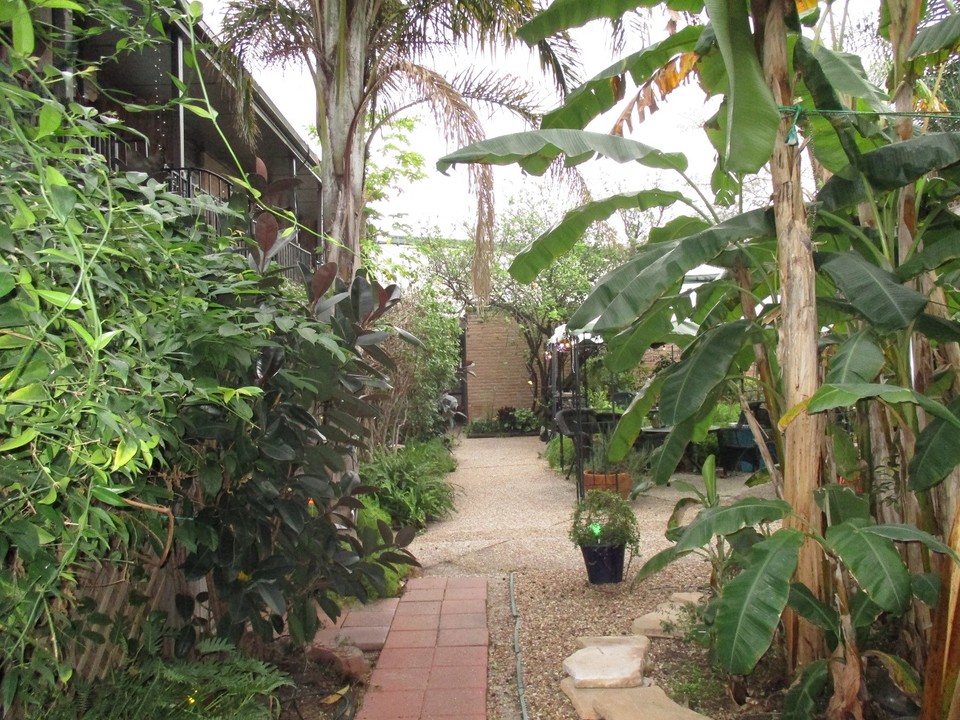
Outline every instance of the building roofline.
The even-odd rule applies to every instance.
[[[314,169],[320,165],[320,159],[278,108],[251,74],[250,78],[254,89],[254,109],[260,119],[264,120],[273,132],[285,139],[301,164],[320,180],[319,174]],[[194,36],[204,45],[220,47],[212,30],[203,20],[196,23]],[[200,48],[204,55],[225,81],[232,82],[229,75],[209,50]],[[182,20],[177,19],[172,22],[184,39],[190,37],[190,30]]]

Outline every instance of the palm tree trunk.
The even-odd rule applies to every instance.
[[[774,212],[778,239],[778,263],[781,285],[780,355],[786,408],[791,408],[813,395],[819,384],[817,347],[818,325],[816,316],[815,277],[810,236],[801,190],[800,153],[785,141],[792,121],[785,115],[780,126],[771,161]],[[821,416],[800,412],[784,431],[785,453],[783,467],[784,497],[793,506],[794,514],[788,522],[803,531],[821,531],[821,514],[814,500],[814,491],[820,486],[823,431]],[[763,2],[753,3],[754,25],[762,34],[762,61],[765,77],[778,106],[791,104],[792,95],[789,82],[784,0],[772,0],[767,8]],[[825,655],[824,640],[818,629],[791,611],[784,616],[788,674]],[[802,547],[795,577],[818,597],[822,597],[824,584],[823,558],[820,549],[811,539]]]
[[[322,223],[327,245],[327,260],[337,262],[339,276],[349,284],[359,266],[363,200],[363,157],[365,91],[367,67],[368,33],[367,2],[342,3],[335,0],[314,0],[315,33],[319,39],[317,78],[317,128],[321,145],[324,149],[320,171],[322,186]]]

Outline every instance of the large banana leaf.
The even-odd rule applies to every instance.
[[[613,372],[624,372],[633,368],[641,361],[645,352],[656,342],[665,342],[673,329],[676,299],[672,298],[665,298],[656,302],[646,314],[636,323],[615,336],[605,340],[604,365]]]
[[[544,115],[541,124],[541,129],[558,128],[585,128],[589,122],[615,105],[623,96],[623,76],[628,72],[639,86],[677,54],[691,51],[695,48],[703,30],[703,26],[690,25],[665,39],[628,56],[607,68],[579,87],[566,98],[562,106]]]
[[[655,554],[648,559],[640,569],[632,582],[633,586],[650,576],[665,569],[670,563],[688,553],[676,553],[674,545]]]
[[[919,29],[908,53],[909,59],[915,59],[921,56],[946,50],[953,50],[960,42],[960,15],[953,13],[942,20]]]
[[[525,171],[534,175],[542,175],[557,157],[564,155],[568,166],[576,165],[598,155],[609,158],[619,163],[636,162],[651,168],[685,170],[688,162],[682,153],[666,153],[636,141],[608,134],[568,129],[554,129],[509,134],[472,144],[439,159],[437,163],[438,170],[445,173],[450,166],[459,163],[474,163],[503,165],[517,163]]]
[[[925,296],[912,289],[900,284],[892,274],[871,263],[856,253],[816,253],[815,257],[818,269],[825,271],[856,310],[879,330],[884,331],[898,330],[907,327],[926,307],[927,300]]]
[[[883,610],[880,606],[870,599],[869,595],[862,591],[854,591],[849,598],[849,612],[852,624],[859,631],[868,630],[879,617],[882,614]]]
[[[775,233],[772,213],[764,208],[742,214],[702,231],[677,240],[649,245],[649,252],[656,250],[659,254],[655,257],[641,253],[603,278],[568,322],[569,327],[579,330],[595,320],[593,327],[597,332],[619,330],[630,325],[645,312],[670,288],[679,284],[685,274],[697,266],[707,263],[730,244],[758,237],[769,237]]]
[[[600,200],[587,203],[565,213],[559,222],[516,255],[508,271],[520,283],[531,283],[540,271],[548,267],[557,259],[570,251],[593,223],[607,219],[618,210],[633,209],[646,210],[656,207],[668,207],[679,201],[692,205],[688,199],[679,192],[659,190],[648,190],[634,193],[623,193]]]
[[[863,528],[863,532],[898,542],[918,542],[926,546],[929,550],[946,555],[956,563],[960,563],[960,558],[954,550],[928,533],[919,529],[915,526],[902,523],[889,523],[891,524],[868,525]]]
[[[870,108],[879,112],[888,111],[888,99],[885,93],[870,81],[858,55],[833,51],[821,43],[816,44],[808,38],[802,38],[796,43],[794,55],[795,59],[803,58],[801,70],[804,74],[804,79],[810,89],[815,91],[807,72],[816,68],[836,96],[849,96],[864,100]],[[838,110],[847,108],[838,102],[827,107],[818,104],[818,109]]]
[[[660,0],[555,0],[546,10],[519,28],[517,33],[527,44],[532,45],[562,31],[583,26],[593,20],[604,18],[616,20],[628,11],[660,4]],[[694,13],[699,12],[703,6],[702,0],[669,0],[665,3],[669,9]]]
[[[743,320],[717,326],[705,333],[690,356],[683,359],[665,381],[660,400],[660,413],[662,421],[667,425],[677,424],[693,416],[700,410],[708,396],[726,376],[733,359],[743,345],[745,335],[751,324]]]
[[[882,351],[875,341],[873,334],[869,329],[864,329],[843,341],[834,355],[830,359],[829,368],[824,381],[831,384],[858,383],[870,383],[875,379],[885,364],[885,359]]]
[[[653,482],[658,485],[663,485],[667,483],[682,459],[688,444],[693,439],[696,426],[696,419],[691,417],[684,421],[675,425],[670,431],[662,445],[658,447],[652,459],[651,474]]]
[[[939,484],[960,462],[960,428],[939,418],[934,418],[917,436],[914,454],[908,466],[909,486],[916,492],[925,491]],[[960,399],[956,399],[947,408],[954,414],[960,413]]]
[[[610,459],[616,461],[622,459],[633,446],[636,439],[639,435],[644,421],[659,396],[659,391],[664,379],[664,374],[658,374],[649,380],[642,390],[636,395],[630,405],[620,419],[610,441],[608,455]]]
[[[930,133],[876,149],[862,155],[857,168],[850,167],[830,178],[819,191],[817,198],[825,210],[831,211],[855,205],[866,200],[868,195],[864,179],[875,190],[884,191],[897,189],[915,181],[929,172],[946,167],[960,161],[960,133]]]
[[[822,659],[809,664],[804,668],[800,677],[790,688],[784,697],[782,720],[812,720],[820,698],[826,686],[829,675],[828,660]]]
[[[755,49],[754,39],[751,33],[746,3],[723,0],[707,0],[704,4],[711,22],[727,70],[728,86],[726,92],[726,129],[723,154],[724,166],[731,172],[752,173],[760,169],[771,157],[780,121],[779,112],[765,80]]]
[[[824,603],[814,596],[810,589],[801,583],[793,582],[791,585],[788,600],[789,606],[811,623],[827,631],[832,637],[832,645],[839,636],[839,615],[835,609]]]
[[[833,173],[841,172],[851,163],[856,164],[862,154],[876,148],[877,141],[865,138],[853,128],[858,117],[844,113],[848,108],[840,94],[868,98],[867,104],[876,109],[884,107],[882,93],[866,79],[858,57],[832,52],[822,45],[816,45],[804,38],[797,41],[794,51],[794,64],[802,77],[801,98],[804,103],[811,104],[819,110],[838,111],[823,115],[815,113],[805,115],[803,119],[816,157]]]
[[[954,224],[947,229],[953,236],[930,244],[930,232],[924,232],[924,245],[922,249],[900,265],[896,270],[896,275],[902,282],[913,278],[925,271],[936,270],[945,264],[960,259],[960,243],[956,243],[956,234],[959,228]]]
[[[836,483],[830,483],[815,491],[815,502],[826,513],[828,526],[836,525],[851,519],[859,519],[868,520],[871,516],[868,498],[858,494],[851,488]]]
[[[945,421],[960,429],[960,419],[944,405],[913,390],[898,386],[876,383],[866,383],[860,384],[853,383],[844,385],[834,384],[823,384],[809,400],[806,407],[808,412],[815,413],[839,407],[850,407],[862,400],[877,397],[887,403],[894,404],[907,402],[919,405],[932,415]],[[787,414],[792,414],[794,409]]]
[[[925,313],[918,317],[915,323],[915,330],[923,334],[928,338],[940,342],[960,342],[960,324],[955,321]]]
[[[754,545],[749,564],[737,577],[725,584],[717,601],[715,622],[716,636],[715,657],[723,668],[731,674],[745,675],[751,673],[757,662],[770,646],[790,593],[790,579],[796,567],[800,548],[806,538],[802,532],[790,529],[781,529],[765,540]]]
[[[840,559],[872,601],[886,611],[899,615],[908,608],[911,596],[910,575],[892,541],[868,530],[869,522],[861,519],[852,519],[827,529],[825,543]]]
[[[706,508],[685,528],[676,543],[676,550],[681,553],[703,547],[715,536],[725,536],[746,527],[784,519],[792,510],[790,504],[781,500],[764,499],[748,497],[729,505]]]

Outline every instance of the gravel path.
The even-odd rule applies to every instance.
[[[672,592],[700,589],[707,583],[709,568],[703,561],[691,556],[632,589],[630,580],[645,559],[668,545],[664,537],[668,516],[682,493],[669,487],[656,487],[634,503],[643,537],[640,544],[643,556],[630,567],[625,582],[613,585],[588,585],[580,551],[566,538],[575,496],[575,484],[549,468],[540,455],[546,446],[535,437],[460,440],[455,452],[459,465],[451,479],[458,486],[457,513],[445,521],[432,523],[410,548],[421,563],[425,575],[486,575],[489,580],[488,622],[490,631],[489,720],[517,720],[522,717],[519,704],[510,581],[512,574],[518,615],[525,698],[529,717],[538,720],[576,720],[577,715],[559,688],[563,659],[576,650],[576,637],[588,635],[628,634],[633,620],[667,600]],[[741,493],[743,476],[721,480],[721,495],[728,497]],[[699,484],[699,476],[685,475],[682,479]]]

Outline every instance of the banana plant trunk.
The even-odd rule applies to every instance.
[[[324,150],[320,170],[322,185],[322,229],[327,251],[327,260],[337,262],[339,276],[349,284],[359,266],[363,202],[365,115],[366,58],[368,53],[369,9],[367,0],[345,3],[334,0],[312,0],[316,35],[319,40],[316,74],[317,127],[320,143]]]
[[[800,152],[786,142],[793,115],[783,115],[770,164],[773,189],[773,201],[778,243],[778,268],[781,286],[780,364],[782,369],[785,407],[789,409],[811,397],[819,386],[817,343],[819,328],[816,315],[815,275],[810,234],[801,191]],[[814,500],[814,491],[820,486],[823,431],[821,416],[800,412],[784,431],[785,452],[783,464],[784,499],[792,505],[794,513],[788,523],[803,531],[821,531],[821,514]],[[785,18],[785,0],[772,0],[768,5],[761,1],[753,4],[754,26],[761,38],[762,65],[766,81],[778,106],[791,105],[793,96],[788,67]],[[798,669],[824,656],[825,648],[822,633],[814,626],[789,610],[784,615],[787,670],[790,676]],[[801,549],[795,579],[806,586],[818,597],[824,597],[823,555],[813,540],[807,540]]]

